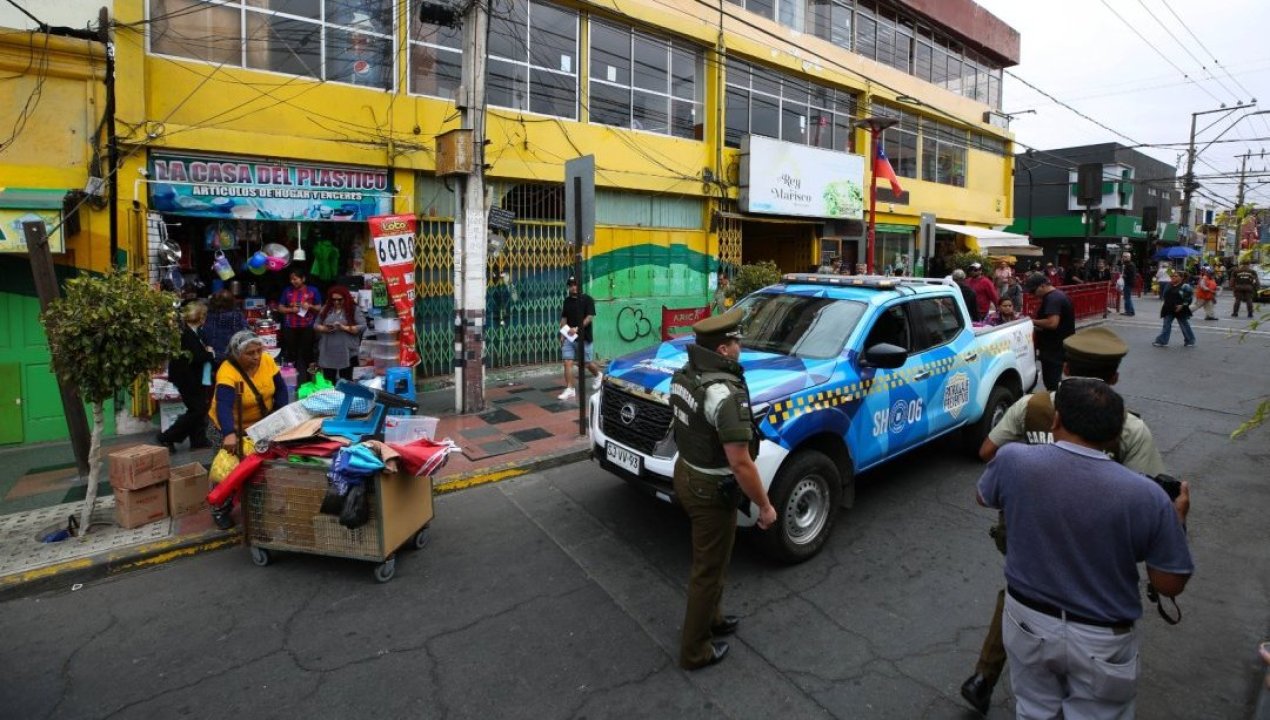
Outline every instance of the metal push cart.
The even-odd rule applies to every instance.
[[[264,464],[256,479],[247,483],[244,505],[245,534],[253,562],[260,566],[268,565],[275,550],[348,558],[375,562],[374,578],[380,582],[388,582],[395,574],[397,550],[406,547],[421,549],[429,542],[428,527],[433,517],[432,479],[428,476],[417,477],[406,474],[377,473],[368,485],[369,520],[365,525],[351,530],[341,525],[337,517],[320,513],[320,509],[328,484],[325,467],[275,461]]]

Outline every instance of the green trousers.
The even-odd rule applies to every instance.
[[[712,659],[711,627],[722,622],[721,600],[736,533],[736,504],[719,492],[723,477],[697,473],[687,469],[682,462],[676,462],[673,484],[677,497],[691,520],[692,566],[687,595],[687,604],[682,630],[680,666],[688,670],[706,665]]]
[[[1003,641],[1002,626],[1004,607],[1005,589],[1001,589],[998,593],[993,617],[986,636],[984,640],[976,667],[976,673],[982,676],[991,685],[995,685],[1002,673],[1006,664],[1007,656]]]

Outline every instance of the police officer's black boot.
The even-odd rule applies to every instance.
[[[989,710],[995,683],[988,681],[982,674],[976,673],[964,682],[960,688],[962,697],[973,707],[982,714],[986,715]]]

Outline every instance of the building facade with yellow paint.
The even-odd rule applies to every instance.
[[[596,156],[596,238],[585,254],[584,289],[597,300],[596,345],[600,357],[612,357],[660,340],[666,311],[706,306],[721,272],[770,259],[785,271],[863,261],[870,140],[854,123],[872,115],[896,120],[882,141],[904,192],[879,187],[875,265],[909,271],[955,239],[917,233],[923,214],[952,225],[1003,226],[1012,220],[1011,141],[1000,114],[1001,69],[1017,62],[1019,35],[971,2],[808,0],[707,3],[702,0],[613,0],[605,3],[498,0],[490,4],[484,165],[490,204],[515,213],[513,225],[489,246],[485,360],[490,367],[557,362],[560,307],[574,258],[564,239],[564,162],[584,154]],[[282,287],[283,273],[250,274],[241,262],[270,241],[304,253],[326,281],[375,267],[364,217],[386,211],[418,215],[416,310],[423,374],[445,374],[454,365],[454,181],[436,174],[436,136],[458,127],[462,32],[420,20],[425,4],[403,0],[117,0],[111,27],[117,61],[118,243],[130,266],[171,280],[171,268],[158,268],[153,247],[163,235],[182,248],[181,280],[210,290],[219,281],[218,251],[231,265],[240,295],[268,298]],[[107,173],[101,141],[103,44],[79,42],[77,89],[40,97],[34,117],[83,117],[72,130],[43,123],[18,134],[22,162],[0,155],[3,185],[65,193]],[[102,270],[109,254],[104,211],[84,205],[79,229],[56,260],[67,267]],[[1,35],[8,69],[29,78],[15,94],[23,100],[41,74],[25,68],[25,49],[43,44],[43,34],[10,30]],[[95,5],[74,0],[64,12],[82,12],[81,26],[96,19]],[[0,110],[0,127],[8,127],[20,102]],[[40,152],[52,140],[58,154]]]

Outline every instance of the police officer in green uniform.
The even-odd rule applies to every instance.
[[[1025,396],[1011,406],[985,439],[979,451],[980,458],[986,462],[992,461],[1001,446],[1011,442],[1034,444],[1053,443],[1053,391]],[[1064,340],[1065,361],[1063,367],[1063,377],[1083,377],[1098,378],[1113,386],[1117,381],[1120,362],[1128,351],[1128,346],[1115,332],[1105,327],[1093,327],[1080,330]],[[994,687],[1005,667],[1006,657],[1001,628],[1005,592],[1000,590],[993,617],[983,644],[975,673],[960,686],[963,698],[982,713],[987,714]],[[1167,472],[1150,430],[1136,414],[1127,413],[1118,446],[1106,448],[1123,466],[1152,477]],[[1005,554],[1005,528],[1003,518],[993,529],[992,535],[1000,551]]]
[[[694,324],[695,344],[687,346],[688,362],[673,376],[670,401],[675,439],[679,453],[672,479],[677,497],[691,519],[692,565],[681,643],[680,666],[689,671],[717,663],[728,653],[728,644],[712,638],[734,633],[740,619],[722,614],[721,602],[726,573],[734,543],[738,505],[749,511],[749,501],[759,506],[758,528],[765,529],[773,523],[777,514],[767,495],[753,460],[757,457],[758,439],[751,418],[749,392],[738,361],[741,350],[739,327],[745,315],[739,307]]]

